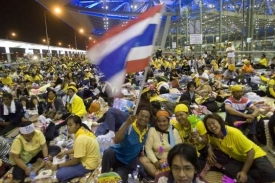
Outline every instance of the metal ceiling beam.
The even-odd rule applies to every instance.
[[[75,11],[81,12],[84,13],[86,12],[87,14],[91,13],[106,14],[122,16],[129,16],[131,17],[140,15],[138,14],[140,13],[132,12],[116,11],[117,12],[103,9],[90,9],[81,7],[77,7],[69,5],[64,6],[68,9]],[[162,15],[167,16],[174,16],[178,15],[177,13],[173,12],[166,12]]]
[[[127,3],[125,2],[112,9],[112,11],[116,11],[122,7]]]
[[[223,11],[224,13],[224,15],[229,16],[235,17],[239,17],[242,18],[242,14],[236,13],[229,11]],[[275,19],[275,15],[259,15],[258,13],[257,18],[260,19]],[[218,16],[219,14],[219,12],[213,12],[214,14]]]
[[[102,1],[98,2],[92,4],[86,7],[88,8],[92,8],[102,3]]]
[[[263,6],[265,2],[265,0],[263,0],[261,3],[257,13],[258,15],[262,9]]]
[[[273,15],[272,7],[271,6],[269,1],[266,1],[266,5],[268,9],[269,14]]]

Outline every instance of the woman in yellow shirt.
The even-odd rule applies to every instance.
[[[260,59],[259,63],[258,63],[253,67],[256,69],[266,69],[268,66],[268,61],[265,54],[263,53]]]
[[[193,119],[187,117],[190,115],[189,108],[184,104],[178,104],[175,108],[174,112],[177,121],[173,123],[173,126],[178,130],[183,142],[184,143],[193,144],[191,145],[195,146],[200,154],[200,159],[201,161],[205,161],[207,156],[207,149],[208,139],[207,132],[202,121],[198,120],[197,125],[196,123],[195,128],[191,127],[191,123],[193,122]]]
[[[224,165],[224,169],[226,174],[230,177],[242,183],[267,182],[271,182],[275,181],[275,168],[266,157],[266,153],[258,146],[253,142],[246,137],[241,131],[233,127],[227,126],[224,121],[219,115],[215,114],[209,114],[204,119],[204,123],[206,128],[209,135],[210,143],[208,150],[208,155],[207,159],[210,164],[214,164],[217,163],[218,156],[213,151],[214,148],[217,148],[224,153],[230,157]]]
[[[56,175],[57,179],[62,182],[67,181],[73,178],[77,177],[81,177],[87,173],[91,172],[97,168],[101,161],[99,144],[95,136],[86,125],[82,123],[81,118],[75,115],[71,115],[68,119],[67,125],[69,134],[74,134],[75,139],[73,149],[67,151],[63,151],[56,156],[59,158],[61,158],[69,154],[73,154],[73,158],[66,162],[59,164],[51,166],[53,170],[57,170]]]
[[[71,114],[74,114],[80,117],[82,117],[87,113],[86,108],[84,104],[84,102],[82,98],[81,98],[76,94],[78,90],[77,89],[75,86],[70,86],[69,85],[68,90],[67,104],[66,106],[68,110]]]
[[[275,73],[272,77],[271,75],[271,78],[268,84],[268,88],[267,95],[269,97],[275,98]]]

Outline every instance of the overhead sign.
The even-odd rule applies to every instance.
[[[177,46],[176,42],[172,42],[172,47],[173,49],[177,48]]]
[[[190,34],[190,44],[202,44],[203,43],[202,34]]]

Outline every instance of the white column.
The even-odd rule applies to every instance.
[[[40,49],[40,54],[42,60],[43,58],[43,51],[44,50]]]
[[[9,47],[5,47],[5,49],[7,57],[8,62],[11,63],[12,60],[11,59],[10,51]]]

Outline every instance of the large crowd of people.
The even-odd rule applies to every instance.
[[[7,68],[0,70],[1,81],[0,130],[0,140],[9,138],[10,152],[3,146],[8,147],[8,142],[0,144],[0,150],[1,166],[13,166],[12,175],[14,182],[23,182],[31,173],[28,164],[37,162],[35,171],[37,175],[42,168],[50,169],[56,172],[56,177],[61,183],[77,177],[81,177],[101,166],[101,173],[114,172],[118,173],[124,183],[128,182],[129,175],[138,168],[139,174],[138,178],[159,183],[170,182],[201,183],[208,182],[204,176],[208,166],[216,166],[215,171],[220,171],[230,179],[235,179],[240,183],[271,182],[275,181],[274,167],[268,159],[265,151],[260,148],[263,144],[262,137],[269,132],[271,143],[275,147],[275,130],[273,105],[263,112],[262,103],[258,103],[255,98],[266,95],[271,98],[275,98],[275,90],[274,57],[269,63],[264,53],[258,63],[254,63],[252,57],[243,57],[240,66],[235,58],[235,50],[233,44],[229,43],[224,56],[216,55],[216,52],[206,53],[196,59],[193,55],[188,57],[183,55],[179,52],[166,54],[159,48],[152,57],[147,75],[143,71],[126,75],[122,89],[113,88],[112,83],[107,82],[97,67],[90,62],[83,55],[76,55],[71,57],[53,58],[48,61],[31,64],[23,63],[16,68]],[[51,142],[60,136],[61,128],[66,128],[68,136],[73,140],[73,147],[65,149]],[[263,117],[268,121],[269,131],[257,131],[257,126],[263,123]],[[102,151],[102,139],[112,139],[114,144]],[[61,158],[69,157],[67,161],[59,164],[53,164],[53,157]],[[9,132],[19,129],[18,135],[10,137]],[[44,128],[37,128],[37,123],[42,123]],[[258,69],[266,69],[264,73],[259,73]],[[146,77],[145,83],[141,82],[143,77]],[[129,107],[128,103],[134,104]]]

